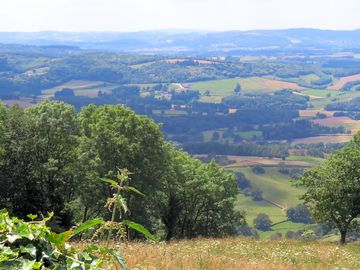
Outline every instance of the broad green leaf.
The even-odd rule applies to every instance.
[[[122,254],[119,250],[115,249],[108,249],[108,250],[115,258],[122,268],[122,269],[126,270],[128,269],[124,258]]]
[[[21,246],[23,247],[20,247],[21,254],[22,253],[29,253],[27,254],[31,255],[31,257],[35,258],[36,256],[36,247],[35,247],[31,244],[30,244],[25,247]]]
[[[118,186],[119,185],[115,180],[103,178],[100,178],[100,180],[111,184],[115,186]]]
[[[74,230],[73,230],[72,234],[70,238],[76,235],[77,235],[82,232],[99,224],[103,223],[103,219],[102,218],[99,218],[95,219],[89,220],[85,222],[80,225]]]
[[[151,240],[156,241],[155,237],[144,227],[141,225],[132,221],[126,220],[125,221],[124,219],[123,224],[136,231],[142,234],[147,238]]]
[[[56,247],[60,249],[64,249],[65,245],[65,244],[70,238],[72,234],[72,230],[69,230],[59,234],[53,232],[47,237],[48,241],[52,242]]]
[[[14,242],[17,240],[23,238],[19,235],[12,235],[8,234],[7,236],[7,240],[9,243],[13,243]]]
[[[32,220],[33,220],[37,218],[37,215],[30,214],[26,216],[31,219]]]
[[[29,260],[24,260],[26,259],[22,260],[22,262],[20,270],[33,270],[33,267],[36,262],[36,260],[31,261]]]
[[[144,194],[134,187],[131,186],[127,186],[127,189],[131,191],[140,195],[144,196]]]

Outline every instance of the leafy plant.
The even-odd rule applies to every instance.
[[[84,250],[80,251],[69,245],[68,241],[73,237],[95,226],[103,223],[103,219],[96,219],[88,221],[75,228],[59,234],[52,231],[46,224],[52,217],[54,213],[50,213],[47,217],[37,221],[37,215],[27,215],[32,220],[27,222],[16,217],[10,217],[6,210],[0,210],[0,269],[19,269],[23,270],[40,269],[57,269],[61,270],[74,269],[91,270],[100,269],[104,261],[112,255],[122,267],[126,270],[126,264],[121,254],[118,250],[105,248],[99,245],[88,245]]]
[[[102,178],[101,180],[109,184],[115,192],[112,197],[108,198],[106,205],[105,205],[109,210],[112,213],[110,221],[104,222],[96,232],[94,236],[100,238],[107,232],[107,246],[112,238],[115,231],[117,238],[124,239],[126,235],[126,226],[138,232],[143,235],[148,239],[155,241],[155,238],[146,228],[139,224],[132,221],[123,219],[124,215],[129,212],[129,211],[126,199],[122,194],[125,190],[125,192],[132,192],[143,196],[144,194],[134,187],[129,185],[131,179],[129,176],[131,173],[126,169],[118,169],[117,180],[108,179]],[[118,214],[119,222],[116,222],[116,217]]]

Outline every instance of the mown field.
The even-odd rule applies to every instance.
[[[75,95],[82,96],[95,97],[97,96],[99,91],[105,92],[109,93],[113,89],[117,87],[117,85],[113,85],[105,82],[99,81],[89,81],[77,80],[73,80],[64,84],[51,88],[42,91],[42,93],[45,97],[48,96],[48,97],[53,96],[56,92],[61,90],[64,88],[69,88],[74,90]]]
[[[268,79],[259,77],[252,77],[248,78],[244,78],[230,79],[207,81],[201,82],[196,82],[191,84],[191,89],[198,90],[202,93],[208,90],[212,96],[218,96],[222,97],[227,96],[234,94],[233,91],[237,83],[240,83],[243,93],[255,93],[253,92],[261,93],[271,93],[280,90],[284,89],[303,90],[304,88],[294,83],[277,80]]]
[[[218,269],[235,270],[243,269],[250,270],[267,270],[312,269],[316,270],[325,269],[360,269],[360,247],[358,243],[339,246],[335,243],[314,241],[270,240],[263,240],[259,241],[243,238],[227,238],[225,239],[196,239],[180,241],[175,241],[168,243],[133,243],[118,246],[124,253],[129,269],[174,270],[220,270]]]

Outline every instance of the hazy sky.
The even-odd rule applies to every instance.
[[[239,30],[285,28],[306,27],[328,29],[353,29],[360,28],[360,0],[1,0],[0,17],[0,31],[33,31],[48,30],[71,31],[130,31],[160,29],[192,29],[215,30]]]

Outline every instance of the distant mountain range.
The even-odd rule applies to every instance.
[[[313,52],[325,50],[341,51],[351,49],[360,50],[360,30],[344,31],[309,29],[289,29],[285,30],[263,30],[216,32],[186,31],[174,31],[170,30],[121,33],[113,32],[8,32],[0,32],[0,43],[45,46],[71,46],[83,49],[125,52],[142,53],[205,54],[253,52],[296,51],[311,51]]]

